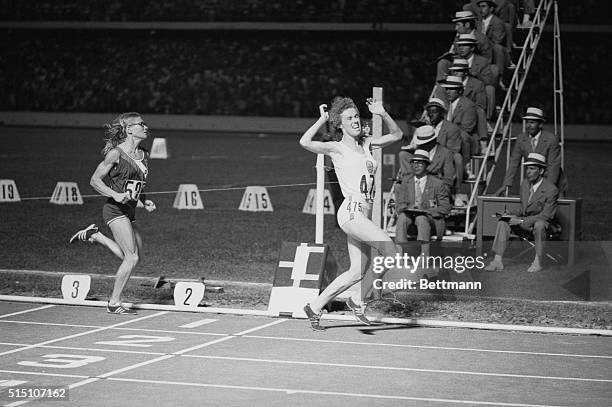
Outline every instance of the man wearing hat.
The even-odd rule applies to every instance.
[[[469,68],[469,75],[475,77],[484,83],[487,100],[486,111],[488,118],[491,118],[495,108],[495,87],[498,82],[498,69],[496,65],[493,65],[483,57],[474,53],[475,47],[475,37],[471,34],[461,34],[456,42],[458,54],[458,58],[464,59],[468,61]]]
[[[493,54],[491,41],[483,33],[476,30],[476,22],[477,16],[471,11],[457,11],[452,21],[455,25],[456,35],[451,46],[449,53],[439,59],[437,65],[437,71],[436,80],[441,80],[448,72],[448,68],[452,60],[445,57],[448,55],[456,56],[458,54],[457,43],[460,35],[468,34],[473,35],[474,41],[475,52],[484,57],[488,64],[491,63]]]
[[[531,272],[539,272],[542,268],[541,263],[544,252],[544,243],[548,230],[556,212],[559,193],[558,189],[543,176],[547,166],[546,158],[542,154],[536,153],[530,153],[523,165],[525,169],[525,179],[521,185],[520,193],[521,209],[513,214],[503,214],[498,222],[492,249],[495,254],[493,261],[484,269],[488,271],[500,271],[504,268],[502,258],[507,246],[511,230],[517,234],[523,236],[532,234],[534,238],[536,255],[532,263],[526,271]]]
[[[477,22],[478,16],[470,11],[459,11],[455,13],[455,18],[451,21],[455,23],[455,30],[457,34],[454,41],[456,42],[459,36],[459,35],[470,34],[474,36],[476,41],[476,53],[486,58],[490,64],[492,60],[492,45],[489,39],[481,32],[477,31]]]
[[[478,144],[477,123],[478,124],[476,106],[472,101],[463,95],[464,85],[461,77],[454,76],[448,76],[443,80],[437,83],[445,90],[448,106],[446,119],[459,127],[462,131],[462,153],[464,165],[468,163],[472,154],[477,154],[479,149]]]
[[[466,59],[454,59],[452,64],[449,68],[450,74],[462,78],[464,89],[463,95],[475,103],[476,107],[477,121],[477,126],[476,131],[481,144],[480,151],[482,154],[486,149],[486,145],[488,134],[486,109],[487,103],[487,98],[484,85],[481,80],[469,75],[469,65]],[[441,88],[436,87],[436,90]],[[474,150],[472,153],[476,153]]]
[[[447,110],[445,102],[438,98],[431,98],[425,106],[425,110],[430,124],[434,129],[438,144],[445,147],[452,153],[453,160],[456,172],[455,183],[453,190],[454,192],[458,191],[460,185],[463,180],[464,168],[463,156],[461,154],[461,150],[463,142],[461,129],[456,125],[445,119]]]
[[[477,24],[477,30],[485,34],[492,44],[493,54],[493,60],[498,69],[500,80],[503,76],[504,68],[505,68],[507,60],[509,60],[506,47],[506,28],[504,23],[494,12],[497,6],[495,1],[491,0],[479,0],[477,3],[480,9],[482,18]]]
[[[559,189],[561,196],[564,196],[567,191],[567,179],[561,168],[561,156],[559,138],[550,132],[543,130],[543,125],[545,118],[543,110],[536,107],[528,107],[524,116],[526,132],[522,133],[518,136],[513,149],[502,186],[496,191],[496,195],[500,196],[508,192],[508,188],[512,186],[515,176],[520,165],[521,158],[526,159],[530,153],[538,153],[545,157],[547,165],[544,177]]]
[[[421,253],[429,255],[432,224],[436,231],[437,240],[440,241],[444,235],[445,227],[445,216],[449,214],[451,209],[448,191],[445,185],[437,178],[428,174],[426,169],[431,163],[428,151],[417,149],[410,160],[412,167],[411,174],[404,174],[396,192],[396,211],[398,215],[396,226],[396,244],[408,243],[407,235],[409,226],[415,223],[417,230],[417,241],[421,243]]]
[[[449,68],[449,75],[461,77],[464,87],[463,95],[470,99],[478,106],[484,109],[486,108],[487,100],[484,83],[479,79],[473,76],[469,75],[470,67],[468,62],[466,59],[458,58],[454,58]],[[436,97],[445,100],[446,96],[444,89],[439,86],[436,86],[434,93]]]
[[[454,162],[453,153],[437,141],[437,136],[434,128],[428,124],[417,128],[414,133],[413,141],[417,149],[427,153],[429,162],[426,168],[427,174],[439,179],[447,188],[449,193],[453,189],[456,172]],[[408,151],[401,151],[399,155],[400,165],[403,174],[409,175],[413,173],[413,168],[412,161],[413,155]]]

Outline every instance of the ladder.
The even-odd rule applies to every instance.
[[[532,24],[523,44],[521,53],[498,116],[485,152],[482,157],[483,161],[477,173],[466,209],[464,236],[471,236],[476,222],[475,218],[470,223],[470,213],[479,192],[479,187],[484,181],[484,189],[482,193],[486,192],[494,172],[495,167],[505,143],[509,144],[506,151],[506,167],[509,163],[511,151],[511,130],[512,120],[521,94],[536,50],[543,31],[546,20],[554,3],[554,91],[555,107],[554,111],[555,129],[555,134],[560,134],[562,165],[564,156],[563,109],[563,95],[560,33],[558,15],[558,6],[556,0],[541,0],[534,16]],[[487,170],[486,159],[493,150],[495,154],[492,163]],[[496,136],[501,131],[501,139],[496,148]]]

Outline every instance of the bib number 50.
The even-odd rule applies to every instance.
[[[146,183],[145,181],[133,180],[128,180],[125,184],[125,191],[129,193],[130,197],[131,200],[136,201],[138,200],[140,194],[144,189]]]

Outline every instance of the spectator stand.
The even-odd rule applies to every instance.
[[[564,137],[563,126],[564,122],[563,111],[563,95],[561,59],[561,45],[557,0],[541,0],[533,19],[533,23],[530,27],[522,47],[522,50],[507,91],[484,154],[473,158],[480,160],[481,164],[473,184],[465,214],[465,225],[464,236],[473,239],[473,235],[476,219],[472,210],[478,195],[486,193],[492,179],[496,166],[504,147],[506,147],[506,166],[508,165],[511,151],[512,135],[512,119],[516,110],[523,89],[548,16],[554,10],[554,57],[553,61],[555,106],[554,113],[554,132],[560,135],[562,151]],[[490,155],[495,157],[491,160],[487,159]],[[563,166],[563,151],[562,153],[562,168]]]

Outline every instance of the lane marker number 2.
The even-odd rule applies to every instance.
[[[174,291],[174,301],[176,306],[185,307],[192,307],[194,308],[198,306],[204,297],[205,287],[204,283],[192,282],[185,282],[181,281],[176,283]]]

